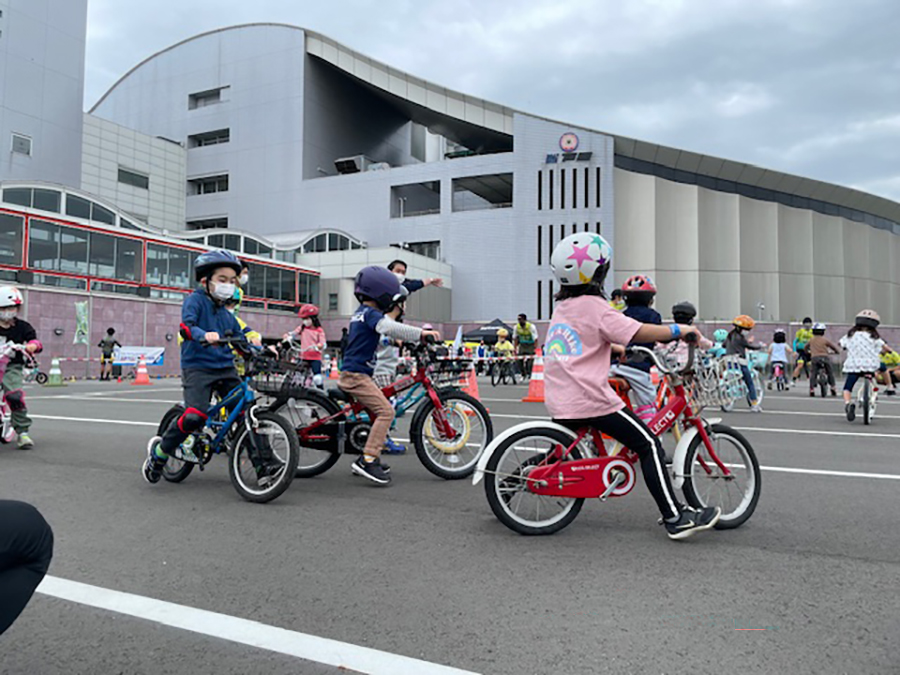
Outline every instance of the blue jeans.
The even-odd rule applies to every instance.
[[[757,393],[754,386],[752,376],[749,367],[745,365],[741,365],[742,375],[748,391],[748,397],[751,402],[755,402],[757,399]]]

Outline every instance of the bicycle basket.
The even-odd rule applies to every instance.
[[[729,359],[733,360],[733,357],[723,357],[717,358],[706,355],[700,356],[698,355],[689,384],[689,389],[694,408],[698,411],[706,406],[717,407],[729,404],[734,398],[730,389],[726,384],[729,371],[732,367],[729,363]]]
[[[448,359],[436,361],[429,366],[428,374],[433,384],[437,387],[459,386],[465,379],[468,372],[472,366],[472,360],[468,359]]]
[[[274,395],[286,393],[296,389],[302,389],[311,372],[309,365],[303,362],[295,364],[272,358],[263,357],[255,359],[254,368],[251,377],[251,386],[260,393]]]

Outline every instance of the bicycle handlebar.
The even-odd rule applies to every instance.
[[[662,361],[654,351],[645,347],[638,346],[626,347],[626,356],[630,354],[639,354],[642,356],[649,356],[660,371],[665,374],[675,375],[679,375],[691,370],[694,361],[696,349],[699,339],[694,332],[684,336],[683,340],[688,346],[688,358],[685,364],[682,368],[671,368]]]

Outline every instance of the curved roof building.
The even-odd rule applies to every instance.
[[[573,231],[601,232],[614,246],[614,281],[637,272],[653,274],[661,291],[657,303],[664,315],[676,300],[693,299],[705,320],[745,313],[783,321],[813,315],[824,321],[846,321],[865,305],[877,308],[887,322],[898,323],[900,204],[857,190],[545,119],[441,87],[366,57],[317,33],[282,24],[249,24],[201,34],[151,56],[122,77],[96,104],[90,113],[143,133],[182,141],[188,149],[186,218],[189,228],[225,227],[275,240],[314,231],[344,232],[372,247],[399,244],[453,264],[452,317],[459,321],[508,317],[523,311],[536,320],[549,318],[556,289],[547,263],[554,244]]]

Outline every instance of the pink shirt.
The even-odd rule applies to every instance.
[[[608,383],[611,358],[611,343],[627,345],[643,325],[610,307],[607,301],[598,296],[582,296],[558,302],[554,311],[545,344],[545,405],[554,419],[578,419],[609,415],[623,408],[624,404]]]
[[[322,352],[326,346],[325,334],[323,328],[300,326],[293,332],[298,336],[301,350],[301,358],[305,360],[322,360]],[[317,346],[321,349],[319,350],[313,349]]]

